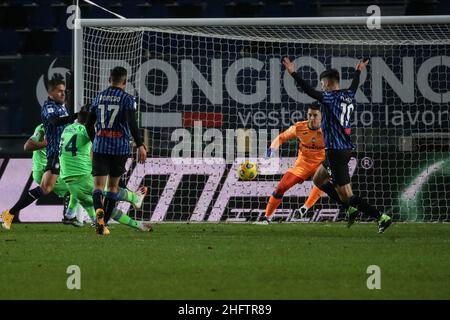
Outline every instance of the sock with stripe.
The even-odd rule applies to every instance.
[[[111,192],[107,192],[104,202],[105,222],[106,223],[108,222],[116,205],[117,201],[117,193]]]
[[[43,196],[44,194],[42,188],[39,186],[35,188],[30,190],[23,195],[21,197],[13,207],[9,210],[10,214],[15,215],[19,213],[19,211],[28,206],[36,200]]]
[[[111,216],[112,220],[113,219],[121,224],[137,229],[139,228],[140,224],[140,223],[135,220],[131,218],[119,209],[117,208],[113,208]]]
[[[135,203],[137,200],[135,193],[132,192],[124,188],[119,188],[119,190],[117,193],[117,200],[120,201],[125,201],[131,203]]]

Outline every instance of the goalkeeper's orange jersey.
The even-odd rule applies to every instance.
[[[300,142],[297,159],[293,167],[289,168],[287,171],[305,180],[313,174],[325,158],[325,147],[322,132],[320,128],[315,130],[308,128],[308,121],[301,121],[296,123],[280,134],[271,144],[271,148],[276,149],[286,141],[292,139],[297,138]]]

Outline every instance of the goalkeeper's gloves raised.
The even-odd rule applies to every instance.
[[[268,148],[266,152],[266,158],[270,158],[274,156],[275,154],[275,149],[271,148]]]

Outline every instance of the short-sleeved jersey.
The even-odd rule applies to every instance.
[[[70,177],[80,176],[90,174],[92,170],[92,163],[90,153],[92,144],[89,137],[85,126],[78,123],[74,123],[67,126],[62,133],[60,145],[60,177],[64,180]]]
[[[34,172],[38,172],[43,171],[47,164],[46,148],[43,148],[38,150],[33,151],[32,162],[32,171]],[[34,134],[29,138],[35,142],[39,142],[43,141],[45,135],[44,128],[43,124],[39,124],[35,129]]]
[[[290,127],[285,131],[278,136],[278,143],[281,144],[288,140],[297,138],[300,142],[296,164],[303,162],[311,163],[311,165],[316,164],[320,164],[325,158],[325,148],[324,141],[321,129],[310,129],[308,125],[308,121],[301,121],[296,123]],[[278,149],[278,146],[273,145],[277,143],[275,142],[270,146]]]
[[[96,96],[91,106],[90,111],[96,113],[97,120],[96,125],[96,133],[93,145],[93,151],[96,153],[114,155],[126,155],[130,154],[130,141],[131,135],[127,120],[127,114],[131,110],[134,112],[136,108],[135,98],[121,89],[116,87],[110,87],[103,91]]]
[[[351,132],[350,126],[351,118],[354,108],[355,98],[355,93],[351,90],[336,90],[334,91],[327,91],[323,92],[323,99],[321,103],[321,109],[322,119],[321,126],[324,137],[325,145],[326,149],[334,149],[338,150],[347,149],[354,149],[355,147],[351,140],[350,134]]]
[[[60,104],[50,98],[44,102],[41,111],[41,117],[45,132],[46,137],[48,142],[47,149],[47,157],[59,155],[59,146],[61,134],[64,129],[66,125],[62,125],[56,126],[50,123],[49,119],[54,116],[59,117],[63,117],[68,116],[68,113],[64,105],[65,104]]]

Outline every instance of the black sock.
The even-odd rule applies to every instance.
[[[112,214],[113,209],[115,208],[117,201],[117,193],[107,192],[105,199],[104,205],[105,211],[105,222],[106,224],[109,220]]]
[[[44,195],[44,194],[40,186],[37,187],[28,191],[28,192],[21,196],[21,197],[17,202],[9,211],[12,215],[15,215],[19,213],[19,211],[26,207]]]
[[[323,184],[318,188],[323,191],[332,199],[341,205],[346,209],[348,208],[348,205],[341,201],[340,197],[339,196],[332,183],[330,182],[326,182],[328,183]]]
[[[356,195],[354,195],[350,198],[349,202],[350,206],[357,208],[360,211],[378,220],[381,216],[381,213],[375,208],[369,204],[363,199]]]
[[[94,209],[97,211],[97,209],[103,209],[103,205],[102,200],[103,194],[102,190],[99,189],[95,189],[92,194],[93,200]]]

